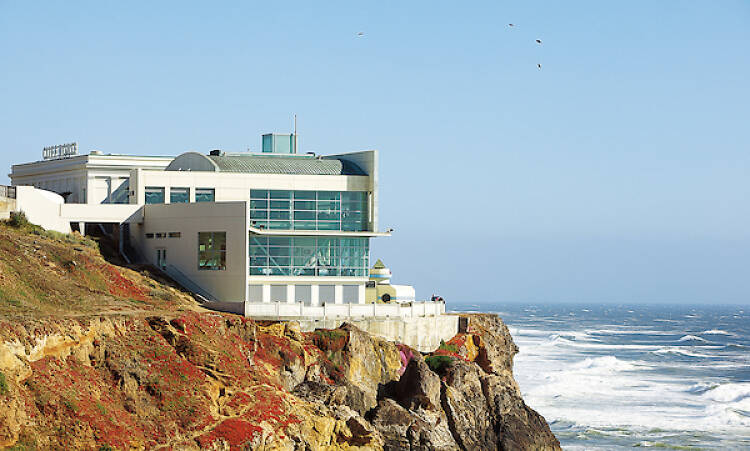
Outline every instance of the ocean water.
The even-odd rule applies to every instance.
[[[543,415],[566,450],[585,450],[648,447],[672,449],[750,449],[750,306],[635,306],[554,304],[550,305],[474,305],[448,304],[450,310],[497,312],[506,322],[520,351],[514,362],[514,372],[526,403]]]

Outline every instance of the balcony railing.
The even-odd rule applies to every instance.
[[[3,197],[12,199],[16,199],[16,187],[12,186],[0,185],[0,197]]]

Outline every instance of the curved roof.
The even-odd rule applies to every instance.
[[[310,175],[366,175],[357,165],[348,161],[331,158],[318,158],[308,155],[260,155],[256,154],[240,155],[204,155],[194,152],[188,152],[175,158],[165,170],[176,171],[209,171],[239,173]]]

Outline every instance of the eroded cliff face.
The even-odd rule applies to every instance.
[[[86,449],[328,449],[560,449],[543,418],[524,404],[512,375],[512,359],[517,350],[504,324],[494,315],[469,315],[467,330],[427,358],[405,346],[375,338],[351,325],[302,334],[295,323],[256,322],[235,316],[213,313],[187,312],[172,315],[83,317],[76,319],[0,319],[0,447]]]

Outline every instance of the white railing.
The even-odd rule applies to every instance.
[[[0,185],[0,197],[3,197],[11,199],[16,199],[16,187],[14,186]]]
[[[301,303],[272,302],[260,303],[246,302],[244,306],[245,317],[268,318],[279,319],[283,318],[308,319],[337,318],[399,318],[420,317],[440,315],[445,313],[445,302],[415,302],[399,304],[333,304],[329,303],[318,306],[312,306]]]

